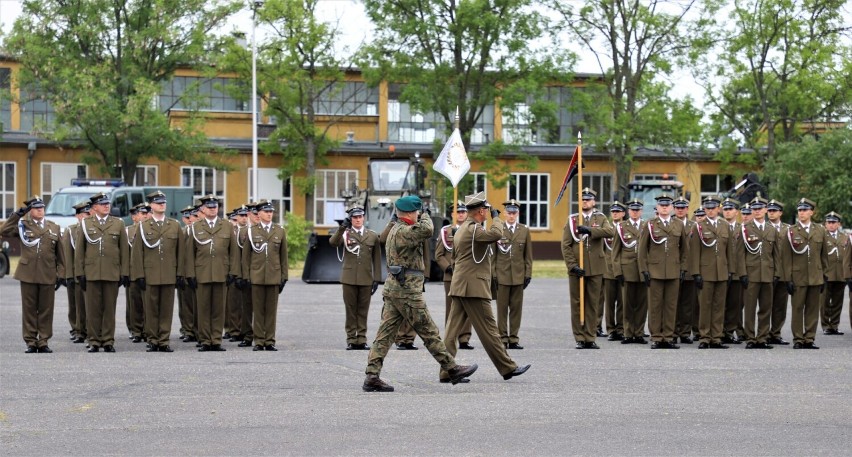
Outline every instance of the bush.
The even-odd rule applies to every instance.
[[[288,261],[291,265],[297,262],[303,262],[306,258],[308,247],[308,238],[312,228],[311,224],[307,222],[304,218],[291,212],[287,212],[285,218],[285,228],[287,237],[288,253]]]

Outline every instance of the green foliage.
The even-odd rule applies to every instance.
[[[152,105],[151,100],[157,100],[161,83],[171,78],[180,66],[203,62],[213,38],[210,29],[224,22],[238,7],[238,3],[205,0],[155,1],[150,2],[97,0],[81,2],[68,2],[56,0],[28,0],[23,3],[23,13],[3,44],[21,65],[16,84],[30,95],[47,99],[55,109],[56,124],[37,126],[42,136],[57,141],[78,143],[91,153],[86,162],[99,164],[102,171],[117,176],[119,165],[126,181],[132,180],[139,160],[148,157],[202,164],[217,164],[216,157],[208,154],[213,149],[202,132],[203,118],[198,112],[190,112],[189,118],[177,130],[170,125],[169,112]]]
[[[285,218],[285,228],[287,237],[288,261],[291,265],[297,262],[301,262],[306,259],[308,248],[308,238],[312,229],[312,224],[308,222],[301,216],[291,212],[287,212]]]
[[[818,218],[832,210],[840,214],[848,221],[852,218],[852,160],[852,129],[843,128],[822,135],[818,140],[807,138],[799,143],[784,143],[779,145],[775,155],[768,160],[764,169],[764,174],[768,182],[770,196],[785,203],[785,217],[790,220],[795,217],[795,202],[801,198],[806,197],[817,203],[816,214]]]

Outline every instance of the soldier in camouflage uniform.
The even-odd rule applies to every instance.
[[[457,365],[453,356],[449,353],[429,312],[423,295],[424,283],[423,241],[427,240],[433,233],[433,225],[427,214],[417,214],[423,205],[417,196],[405,196],[395,202],[399,220],[391,230],[387,239],[386,250],[388,270],[388,277],[383,288],[384,304],[381,323],[369,354],[365,380],[361,389],[370,392],[389,392],[395,389],[379,378],[385,357],[400,325],[404,321],[410,323],[441,367],[449,373],[450,381],[455,384],[476,372],[477,365],[465,366]]]

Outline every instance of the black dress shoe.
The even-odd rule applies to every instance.
[[[803,349],[805,348],[803,343],[797,342],[793,344],[793,349]]]
[[[663,349],[668,348],[668,343],[664,341],[656,341],[652,343],[650,348],[653,349]]]
[[[111,353],[115,353],[116,351],[113,345],[105,345],[103,348],[105,353],[106,352]]]
[[[25,349],[25,353],[36,353],[38,352],[38,348],[34,346],[28,346],[26,350]]]
[[[223,335],[223,340],[226,339],[230,340],[231,338],[231,334],[229,332],[225,332]]]
[[[681,337],[680,338],[680,342],[683,344],[693,344],[693,339],[688,336],[683,336]]]
[[[355,347],[358,346],[354,343],[348,343],[346,349],[347,350],[354,350],[358,349]]]
[[[710,347],[710,345],[706,342],[702,342],[698,345],[698,349],[709,349]]]
[[[767,342],[768,344],[775,345],[789,345],[790,343],[779,336],[778,338],[770,338]]]
[[[278,351],[278,349],[273,345],[266,345],[264,348],[264,350],[269,351]]]
[[[596,332],[596,336],[599,337],[606,337],[609,335],[606,333],[602,331],[604,330],[600,329],[597,329]]]
[[[229,342],[238,342],[243,341],[243,340],[242,336],[238,335],[234,335],[230,337]]]
[[[367,343],[360,343],[358,344],[357,344],[355,349],[360,350],[369,350],[370,348]],[[412,347],[413,350],[417,350],[417,347],[415,347],[414,348],[413,343],[409,343]]]
[[[469,383],[471,379],[467,378],[463,378],[459,380],[458,379],[457,383]],[[452,381],[448,378],[446,379],[440,379],[439,382],[442,383],[449,383]]]
[[[171,349],[169,345],[162,345],[164,346],[159,346],[159,352],[168,352],[166,353],[174,352],[172,348]]]
[[[635,342],[635,338],[633,337],[626,337],[628,338],[624,338],[621,342],[621,344],[631,344]]]
[[[623,341],[625,338],[622,333],[614,332],[609,334],[608,341]]]
[[[803,343],[804,349],[819,349],[819,347],[817,346],[812,342],[808,343]],[[41,350],[40,351],[41,353]]]
[[[77,344],[86,342],[84,341],[86,340],[82,337],[76,337],[73,341],[73,343]]]
[[[75,341],[76,337],[73,333],[71,334],[69,339],[73,341],[74,339]]]
[[[238,347],[248,347],[252,346],[252,341],[244,340],[238,344]]]
[[[155,345],[149,345],[148,350],[147,348],[146,352],[159,352],[159,346]]]
[[[473,350],[474,348],[473,346],[468,343],[470,342],[462,342],[460,343],[459,344],[459,349],[466,350]]]
[[[216,345],[211,345],[210,350],[212,351],[219,352],[223,352],[227,350],[224,348],[219,344],[214,344]]]
[[[635,337],[633,343],[636,344],[648,344],[647,340],[646,340],[642,337]]]
[[[524,347],[517,343],[509,343],[508,348],[509,349],[513,349],[520,350],[524,349]]]
[[[397,343],[397,349],[400,350],[418,350],[419,348],[413,345],[415,344],[411,343]],[[365,349],[367,345],[364,343],[358,345],[358,349]],[[360,347],[363,346],[365,347]]]
[[[143,340],[141,336],[135,336],[130,340],[134,343],[141,343]]]
[[[194,342],[198,342],[197,338],[196,338],[193,336],[186,336],[185,338],[184,336],[183,342],[188,343]]]
[[[745,347],[745,349],[757,349],[757,343],[752,342],[748,342]]]
[[[768,343],[759,342],[757,343],[755,343],[755,349],[773,349],[773,346],[766,344]]]
[[[585,342],[585,349],[599,349],[599,346],[594,342]]]
[[[585,342],[579,341],[580,342],[576,342],[575,347],[577,349],[586,349]]]
[[[183,340],[187,337],[183,334],[182,333],[179,337],[180,340]]]
[[[210,345],[203,344],[198,350],[200,352],[207,352],[212,350]]]
[[[255,345],[252,350],[253,351],[263,351],[264,349],[265,348],[261,345]]]
[[[505,375],[503,375],[503,379],[506,380],[519,376],[525,373],[525,372],[532,366],[528,364],[528,365],[521,367],[520,366],[511,372]]]
[[[712,349],[727,349],[730,347],[726,345],[719,343],[710,343],[709,347]]]
[[[100,348],[96,346],[92,346],[86,351],[90,353],[98,353]]]

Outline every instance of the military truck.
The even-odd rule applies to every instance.
[[[450,222],[444,216],[439,214],[432,202],[432,192],[425,188],[424,184],[427,173],[418,153],[412,158],[370,158],[368,165],[367,188],[363,189],[356,187],[342,191],[340,196],[345,202],[347,208],[357,204],[365,209],[365,227],[375,231],[380,234],[389,222],[394,211],[393,204],[397,198],[407,195],[417,195],[423,200],[424,211],[428,211],[435,226],[435,235],[430,240],[430,258],[433,257],[438,230]],[[310,235],[308,252],[302,275],[303,281],[309,283],[339,283],[344,248],[329,245],[332,234],[339,228],[333,228],[326,234],[320,234],[315,231]],[[441,271],[434,259],[429,267],[431,278],[442,278]],[[386,278],[386,265],[384,249],[382,247],[382,278]]]
[[[666,179],[660,179],[658,180],[636,180],[632,181],[627,184],[626,197],[624,201],[629,201],[635,198],[642,200],[644,204],[642,216],[642,220],[648,220],[655,217],[655,198],[663,193],[667,193],[675,197],[682,195],[683,183],[679,181]],[[689,199],[688,193],[685,197]]]

